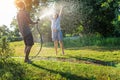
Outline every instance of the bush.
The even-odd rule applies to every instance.
[[[108,47],[112,46],[110,47],[116,46],[120,46],[120,38],[118,37],[108,37],[106,38],[101,36],[97,34],[98,35],[88,35],[80,36],[68,37],[68,36],[63,39],[65,40],[63,40],[65,48],[73,47],[77,47],[92,46],[101,46]],[[46,42],[42,45],[46,47],[51,47],[52,45],[52,48],[54,44],[52,43],[54,42]]]
[[[0,62],[0,80],[26,80],[26,77],[28,77],[24,75],[27,75],[28,70],[27,72],[26,67],[27,66],[23,66],[25,65],[19,63],[16,61],[12,59],[8,59],[7,57],[7,59],[4,63],[1,59]]]
[[[7,37],[2,37],[0,41],[0,59],[4,61],[6,60],[4,59],[10,58],[8,57],[14,53],[14,51],[11,47],[10,49],[9,42],[7,41]]]
[[[64,46],[67,47],[77,47],[90,46],[119,46],[120,44],[120,38],[113,37],[111,38],[112,37],[105,38],[100,36],[92,35],[85,35],[81,37],[80,36],[76,37],[68,37],[64,38]]]
[[[20,37],[8,37],[8,40],[11,42],[17,41],[21,41],[23,39]]]

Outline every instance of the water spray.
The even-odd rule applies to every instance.
[[[40,20],[47,16],[49,16],[55,13],[55,6],[56,2],[55,2],[50,6],[48,7],[52,7],[50,9],[45,11],[43,15],[39,17]]]

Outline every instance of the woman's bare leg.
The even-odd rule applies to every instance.
[[[60,46],[62,50],[62,54],[64,55],[64,49],[63,42],[62,41],[58,42],[60,43]]]
[[[58,41],[54,41],[54,46],[56,54],[57,56],[57,51],[58,45]]]

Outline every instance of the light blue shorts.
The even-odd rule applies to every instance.
[[[55,40],[59,41],[62,41],[63,40],[63,36],[61,30],[60,31],[54,32],[52,30],[52,41],[57,41]]]

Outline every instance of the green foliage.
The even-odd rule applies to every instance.
[[[103,40],[105,40],[103,44],[101,45],[108,45],[106,46],[91,46],[79,47],[75,47],[75,45],[79,45],[79,43],[74,45],[68,46],[68,48],[65,48],[65,54],[64,56],[58,55],[56,56],[54,53],[54,48],[43,47],[42,51],[38,58],[34,60],[32,64],[29,64],[23,63],[23,58],[18,58],[14,59],[17,61],[12,60],[12,63],[11,61],[6,65],[5,63],[6,68],[4,68],[2,63],[0,61],[0,76],[2,76],[2,79],[17,80],[21,79],[24,80],[50,80],[74,80],[109,80],[107,79],[114,80],[119,80],[120,78],[120,46],[116,46],[114,43],[114,41],[119,43],[119,39],[120,38],[101,38],[100,37],[100,36],[97,32],[96,35],[93,42],[96,41],[95,39],[98,38],[100,38],[100,44],[102,41]],[[23,42],[12,42],[11,45],[15,45],[14,47],[19,49],[24,46]],[[14,54],[17,54],[16,56],[22,56],[25,54],[18,54],[18,52],[22,50],[17,50],[18,51]],[[70,38],[70,41],[72,41],[72,39],[74,44],[75,42],[73,41],[78,38]],[[86,36],[86,40],[91,36]],[[85,44],[89,44],[87,43],[85,42]],[[113,44],[109,44],[112,43],[113,41]],[[57,52],[61,53],[60,51]],[[67,44],[70,45],[70,44],[71,43]],[[117,39],[118,41],[116,41]]]
[[[6,25],[2,25],[1,27],[0,25],[0,38],[3,36],[8,36],[10,31],[7,27]]]
[[[77,47],[90,46],[107,46],[105,47],[110,46],[119,46],[120,44],[119,39],[120,41],[120,38],[113,37],[115,38],[110,37],[106,38],[102,37],[98,34],[96,35],[86,35],[79,37],[67,37],[64,39],[64,43],[65,47],[69,47],[67,48],[72,47]]]
[[[120,1],[118,0],[85,0],[76,0],[78,1],[73,0],[25,0],[25,1],[28,11],[30,11],[35,15],[33,15],[34,17],[42,15],[42,10],[45,10],[45,7],[49,7],[54,1],[56,2],[56,7],[58,11],[61,5],[65,6],[62,13],[61,24],[62,30],[64,30],[64,34],[77,34],[82,33],[89,34],[98,32],[100,34],[105,37],[119,37],[120,35],[120,25],[119,16],[120,12],[119,9]],[[48,24],[45,26],[49,26],[49,24]],[[40,6],[37,5],[41,4],[40,5]],[[46,24],[46,20],[45,23]],[[42,23],[41,25],[43,25]],[[82,25],[82,29],[81,27]],[[36,13],[37,12],[39,13]]]
[[[8,61],[7,65],[3,65],[5,66],[4,68],[1,61],[0,63],[0,67],[1,65],[0,72],[0,77],[1,75],[0,79],[5,80],[3,79],[7,80],[5,79],[14,80],[35,80],[33,79],[38,80],[74,80],[72,79],[77,80],[109,80],[107,79],[115,80],[120,79],[119,75],[120,71],[120,70],[111,66],[106,66],[91,64],[87,64],[83,62],[80,63],[80,64],[76,62],[73,63],[73,62],[51,61],[36,61],[31,64],[27,65],[29,64],[24,64],[24,63],[13,60],[9,62]],[[16,59],[19,60],[21,59]],[[9,67],[6,66],[11,66]]]
[[[9,38],[6,38],[10,41],[19,41],[23,39],[20,37],[19,31],[15,20],[14,18],[11,24],[11,28],[13,28],[13,26],[16,26],[13,31],[12,31],[5,25],[0,26],[0,38],[2,38],[2,36],[7,36]]]
[[[1,58],[4,62],[8,57],[9,59],[10,55],[12,55],[14,52],[14,50],[10,48],[9,44],[6,37],[2,37],[0,41],[0,60]]]
[[[25,77],[26,74],[25,73],[27,72],[26,67],[28,66],[25,66],[17,62],[16,62],[12,59],[8,59],[4,62],[0,60],[0,80],[20,80],[18,79],[23,80],[25,80],[26,76]]]

